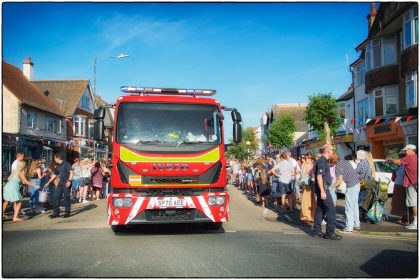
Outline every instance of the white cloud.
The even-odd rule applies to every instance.
[[[110,18],[98,20],[96,24],[100,31],[99,38],[103,40],[108,47],[105,53],[116,50],[128,44],[143,45],[155,47],[161,45],[169,43],[172,45],[182,42],[191,32],[186,24],[182,21],[158,20],[137,15],[135,16],[130,16],[117,14]]]

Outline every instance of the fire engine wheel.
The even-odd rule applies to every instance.
[[[127,228],[123,225],[111,225],[111,228],[114,233],[117,233],[122,232]]]
[[[213,230],[218,230],[222,227],[223,223],[221,222],[213,222],[215,223],[211,222],[213,223],[205,223],[202,225],[206,228],[204,229]]]

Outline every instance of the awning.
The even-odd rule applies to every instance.
[[[53,150],[53,149],[47,146],[43,146],[43,149],[46,150]]]

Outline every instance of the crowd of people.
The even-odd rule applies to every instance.
[[[350,160],[346,159],[340,159],[331,145],[325,145],[319,153],[315,155],[310,151],[296,159],[292,157],[290,152],[286,150],[275,153],[267,153],[255,160],[246,160],[241,162],[232,158],[228,161],[228,182],[249,195],[255,196],[258,205],[266,207],[276,207],[281,213],[297,211],[298,202],[300,202],[300,219],[302,223],[312,225],[313,235],[328,239],[337,240],[342,238],[336,232],[336,216],[337,188],[344,182],[346,183],[345,200],[345,211],[346,223],[342,233],[349,234],[360,229],[360,221],[359,204],[361,197],[361,190],[366,182],[375,181],[375,171],[372,154],[368,151],[360,150],[356,152],[356,157]],[[391,214],[400,215],[407,229],[417,229],[417,162],[416,147],[408,144],[401,152],[400,159],[386,159],[399,165],[395,178],[394,196],[392,200]],[[326,233],[321,232],[321,225],[326,225]],[[407,213],[406,209],[411,209],[411,213]],[[406,218],[411,215],[411,219]]]
[[[24,152],[17,152],[16,158],[11,167],[11,171],[6,183],[3,187],[3,220],[11,218],[6,216],[6,210],[10,202],[14,204],[12,221],[17,222],[23,220],[20,216],[23,197],[26,195],[30,196],[28,201],[31,215],[43,213],[48,209],[53,209],[50,218],[59,217],[60,205],[62,202],[64,207],[64,218],[70,217],[71,203],[88,203],[92,200],[97,200],[106,197],[108,190],[108,183],[110,176],[110,170],[105,160],[98,161],[93,158],[75,159],[73,165],[64,160],[62,155],[58,153],[54,155],[54,161],[46,167],[46,158],[36,159],[26,159]],[[48,192],[48,201],[39,202],[40,192]]]

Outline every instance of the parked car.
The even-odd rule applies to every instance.
[[[393,183],[391,179],[392,175],[392,172],[396,170],[398,167],[397,165],[390,162],[388,162],[383,159],[374,159],[375,175],[375,180],[380,182],[385,183],[388,185],[388,195],[393,194],[394,182]],[[338,187],[337,188],[337,193],[344,194],[345,194],[346,190],[346,186],[345,182],[341,182],[343,183]],[[350,161],[350,162],[354,169],[357,166],[354,161]]]

